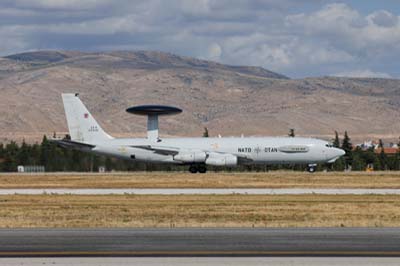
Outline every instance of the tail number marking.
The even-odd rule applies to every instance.
[[[88,132],[98,132],[99,130],[97,126],[90,126],[88,130]]]

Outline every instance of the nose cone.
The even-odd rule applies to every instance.
[[[342,156],[345,155],[345,151],[341,149],[336,148],[335,150],[337,151],[338,155],[338,156]]]
[[[341,149],[337,148],[330,148],[328,153],[327,160],[328,158],[328,163],[333,163],[342,156],[345,155],[345,151]]]

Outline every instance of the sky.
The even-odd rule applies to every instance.
[[[259,66],[295,78],[322,76],[339,76],[400,78],[400,2],[396,0],[366,1],[288,0],[148,0],[144,1],[126,0],[1,0],[0,5],[0,56],[29,51],[44,50],[68,50],[93,51],[128,50],[148,50],[168,52],[180,55],[215,61],[226,64]]]

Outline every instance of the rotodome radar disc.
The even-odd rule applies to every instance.
[[[172,115],[177,114],[182,112],[182,110],[176,107],[171,106],[155,105],[143,105],[139,106],[136,106],[126,109],[127,112],[138,115]]]

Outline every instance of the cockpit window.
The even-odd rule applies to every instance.
[[[326,144],[325,146],[329,148],[333,148],[335,147],[331,144]]]

